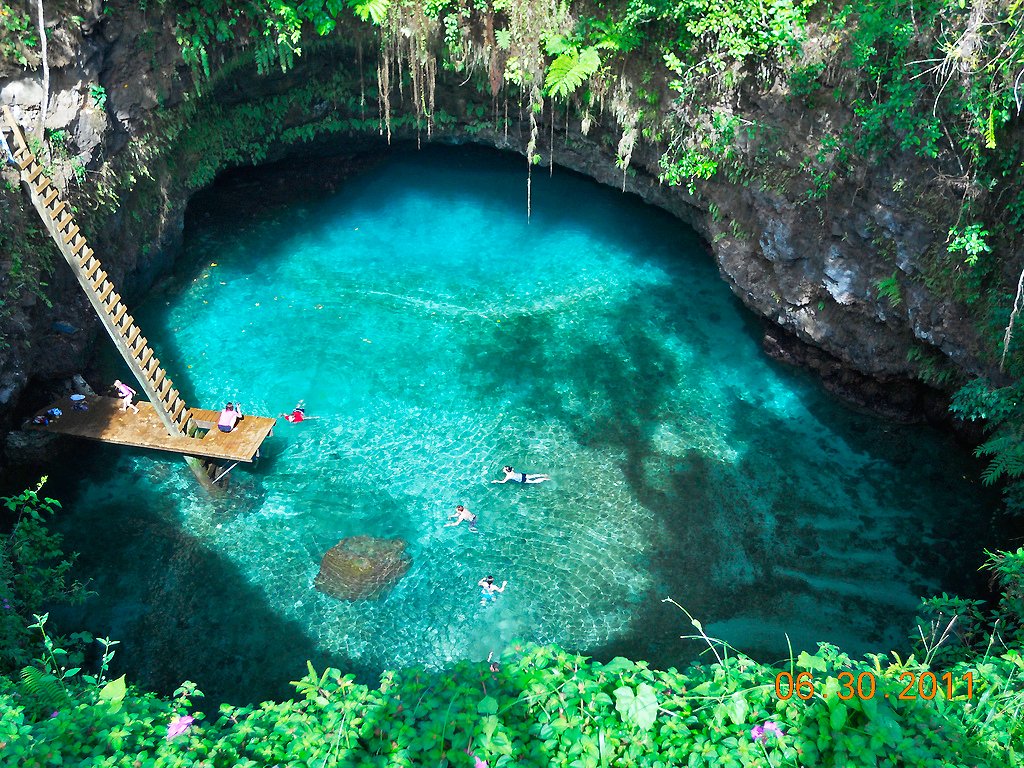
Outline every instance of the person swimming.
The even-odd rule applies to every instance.
[[[504,580],[500,587],[496,586],[493,575],[488,575],[481,579],[478,584],[481,588],[481,597],[480,606],[486,605],[489,602],[493,602],[496,598],[496,593],[503,593],[508,582]]]
[[[476,525],[478,517],[472,513],[462,505],[457,505],[455,514],[449,516],[448,520],[454,520],[454,522],[448,522],[442,527],[454,527],[459,525],[464,521],[468,522],[470,531],[476,533],[478,532]]]
[[[505,473],[505,478],[501,480],[492,480],[491,482],[495,484],[503,484],[510,481],[525,484],[534,484],[543,482],[551,479],[547,474],[532,474],[517,472],[511,465],[507,465],[502,468]]]
[[[280,416],[290,423],[300,423],[306,420],[304,400],[300,400],[296,405],[290,414],[280,414]]]

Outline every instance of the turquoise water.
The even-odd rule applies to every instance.
[[[473,148],[436,148],[394,152],[323,194],[305,195],[268,173],[234,179],[190,209],[186,257],[176,275],[155,290],[138,314],[153,344],[191,403],[208,407],[239,400],[247,412],[276,415],[303,398],[314,421],[279,425],[257,467],[236,470],[228,493],[211,498],[177,458],[92,445],[82,463],[53,474],[72,511],[63,524],[99,594],[77,620],[121,639],[124,663],[141,682],[169,689],[188,677],[215,696],[242,699],[282,694],[308,658],[372,676],[385,667],[481,659],[519,637],[605,656],[625,653],[664,665],[683,662],[696,652],[685,617],[661,599],[671,596],[734,646],[772,660],[815,641],[832,641],[855,653],[903,645],[919,596],[959,585],[978,557],[968,542],[987,512],[974,467],[945,437],[922,428],[896,426],[846,410],[803,373],[768,361],[760,350],[758,327],[725,287],[695,235],[670,216],[572,174],[535,175],[533,218],[526,221],[523,161]],[[402,537],[414,562],[406,576],[380,600],[348,603],[321,594],[312,587],[322,554],[345,536]],[[537,486],[491,485],[505,463],[554,478]],[[489,572],[510,585],[494,605],[480,608],[476,581]],[[480,516],[479,533],[441,526],[460,502]],[[105,377],[124,372],[111,362]]]

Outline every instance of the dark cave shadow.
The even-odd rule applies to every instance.
[[[186,679],[194,681],[207,696],[196,706],[214,712],[219,702],[246,703],[291,697],[295,692],[289,682],[304,674],[303,658],[317,665],[339,667],[364,682],[376,681],[381,669],[321,650],[300,623],[280,615],[271,596],[251,584],[237,565],[182,529],[173,514],[176,498],[157,500],[151,495],[143,505],[129,495],[100,504],[90,511],[90,519],[103,534],[65,540],[65,549],[80,553],[73,573],[99,594],[80,606],[53,608],[52,617],[63,633],[84,630],[115,639],[129,638],[116,647],[113,675],[127,674],[130,681],[168,696]],[[208,524],[212,527],[226,519],[222,504],[211,502]],[[190,471],[183,465],[159,467],[154,471]],[[61,517],[72,518],[75,514],[73,497]],[[142,497],[146,480],[142,477],[134,485]],[[66,518],[58,530],[72,522]]]

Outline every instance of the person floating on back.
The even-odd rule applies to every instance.
[[[220,414],[218,422],[218,429],[222,432],[228,433],[232,431],[236,425],[243,417],[240,408],[240,404],[237,406],[230,402],[228,402]]]
[[[115,380],[113,386],[117,391],[121,400],[121,411],[127,411],[130,407],[136,415],[139,411],[138,407],[133,404],[133,397],[137,394],[135,390],[123,383],[119,380]]]
[[[470,531],[476,533],[478,532],[476,525],[478,516],[472,513],[462,505],[455,506],[456,513],[449,516],[449,520],[454,520],[454,522],[448,522],[442,527],[450,527],[459,526],[464,521],[468,522]]]
[[[496,593],[503,593],[508,582],[504,580],[500,587],[496,586],[493,575],[488,575],[480,580],[477,585],[481,587],[481,597],[480,606],[486,605],[489,602],[493,602],[496,598]]]
[[[507,466],[502,467],[505,474],[505,478],[501,480],[492,480],[491,483],[503,484],[510,481],[525,484],[534,484],[543,482],[551,479],[547,474],[530,474],[518,472],[511,466]]]

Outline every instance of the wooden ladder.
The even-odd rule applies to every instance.
[[[21,180],[28,188],[31,200],[44,225],[77,278],[107,332],[148,398],[155,406],[155,411],[171,435],[196,436],[197,426],[191,410],[186,404],[121,297],[115,286],[75,221],[72,211],[46,176],[43,167],[30,150],[23,133],[8,106],[3,105],[3,114],[15,140],[14,156]],[[202,466],[203,474],[212,478],[217,469]]]

